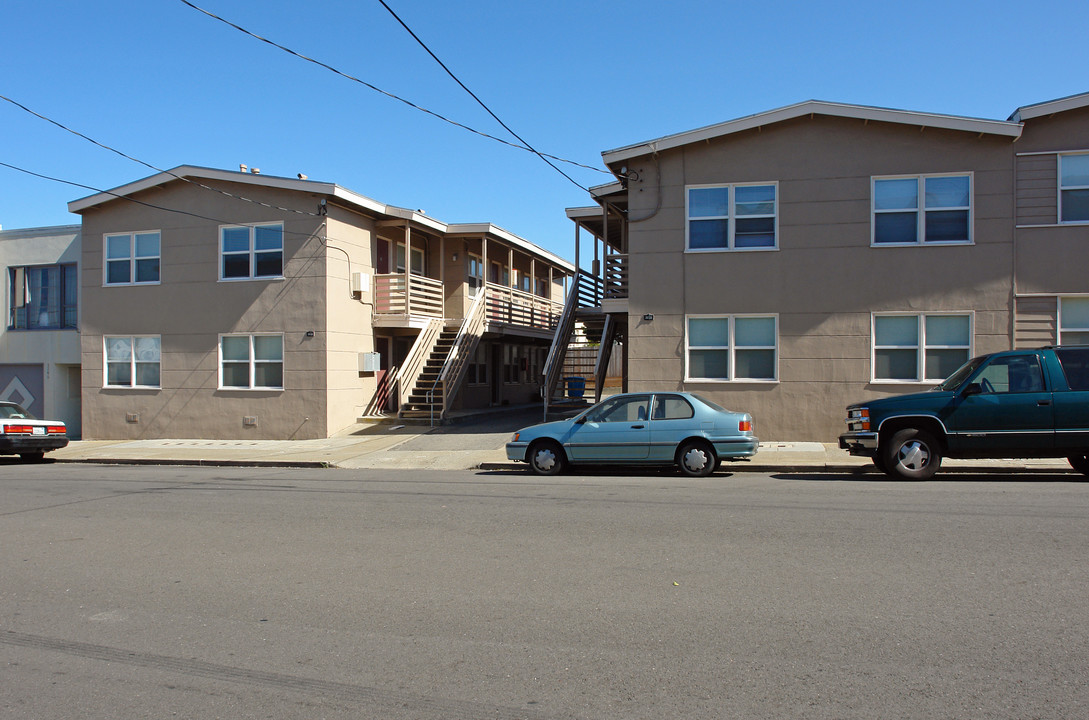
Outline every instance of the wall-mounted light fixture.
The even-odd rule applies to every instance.
[[[642,318],[645,321],[653,321],[654,317],[654,315],[649,313],[643,315]]]
[[[452,256],[452,262],[457,262],[458,258],[458,254],[457,253],[453,253]]]
[[[315,335],[314,331],[307,331],[304,335],[308,338],[313,338]]]

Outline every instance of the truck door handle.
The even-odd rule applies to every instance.
[[[644,429],[646,425],[640,424],[636,424],[638,425],[631,425],[632,429]]]
[[[1037,406],[1047,406],[1051,404],[1051,400],[1039,400],[1037,404],[1039,405]]]

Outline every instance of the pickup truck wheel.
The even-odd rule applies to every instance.
[[[876,453],[871,459],[873,464],[877,470],[885,474],[888,474],[888,470],[883,457],[881,453]]]
[[[1085,475],[1089,476],[1089,455],[1081,455],[1068,456],[1068,460],[1073,469]]]
[[[940,447],[934,437],[924,431],[913,428],[906,428],[893,434],[889,442],[881,449],[882,459],[887,469],[887,473],[896,478],[906,480],[926,480],[933,476],[940,466],[942,457]]]
[[[528,455],[529,463],[532,469],[536,474],[546,476],[557,475],[563,471],[566,462],[566,458],[563,449],[553,440],[543,440],[535,443],[530,447]]]

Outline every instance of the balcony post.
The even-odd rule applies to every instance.
[[[405,313],[407,317],[411,315],[411,249],[411,226],[409,221],[405,221],[405,234],[405,278],[404,282],[405,290]],[[396,261],[396,257],[394,257],[394,262]]]

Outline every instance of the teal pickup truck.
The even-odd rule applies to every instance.
[[[839,437],[839,446],[853,455],[872,457],[875,467],[898,479],[922,480],[930,478],[939,468],[943,458],[1003,458],[1066,457],[1074,469],[1089,476],[1089,347],[1059,346],[1000,352],[973,358],[931,391],[878,399],[848,406],[846,422],[849,431]]]

